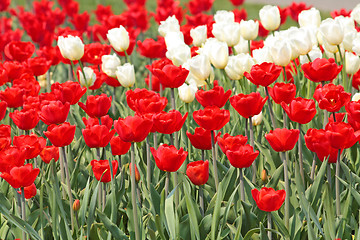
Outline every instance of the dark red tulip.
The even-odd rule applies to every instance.
[[[59,148],[54,146],[47,146],[43,148],[44,149],[40,152],[40,156],[42,160],[42,161],[48,164],[49,164],[52,159],[54,159],[55,162],[58,161],[59,157]]]
[[[232,92],[231,90],[224,91],[223,87],[222,87],[218,85],[218,81],[214,81],[214,86],[212,89],[205,91],[201,89],[196,92],[195,96],[197,100],[204,108],[208,106],[216,106],[220,108],[221,108],[225,105],[229,98]]]
[[[63,83],[61,83],[55,82],[55,83],[51,85],[51,90],[54,94],[57,100],[59,100],[64,104],[69,101],[70,105],[72,105],[76,104],[85,93],[88,89],[85,87],[81,87],[80,83],[72,81],[67,81]]]
[[[21,188],[29,186],[34,183],[34,182],[40,171],[40,169],[36,168],[34,170],[32,164],[26,164],[26,165],[18,167],[14,167],[8,172],[2,172],[1,177],[5,180],[14,188]]]
[[[345,104],[349,102],[351,98],[351,94],[344,91],[344,88],[340,85],[335,85],[331,83],[330,83],[323,86],[319,84],[315,90],[313,97],[318,102],[320,110],[321,109],[323,109],[328,111],[329,112],[338,112]]]
[[[37,191],[36,187],[34,183],[30,184],[32,185],[23,188],[24,192],[24,195],[25,199],[29,199],[35,196],[37,192]],[[17,191],[19,195],[20,193],[21,195],[21,191]]]
[[[334,122],[330,123],[330,122],[326,125],[325,130],[326,130],[329,137],[330,143],[333,148],[340,149],[344,149],[352,147],[359,139],[360,137],[360,131],[356,131],[356,133],[349,123],[341,122]]]
[[[274,130],[272,130],[267,134],[265,134],[265,137],[268,142],[273,149],[274,150],[278,152],[283,152],[288,151],[293,149],[295,145],[298,140],[300,132],[298,129],[288,129],[284,128],[282,129],[278,128]]]
[[[252,66],[250,73],[244,72],[244,76],[254,84],[258,86],[260,85],[266,87],[273,83],[280,75],[282,68],[278,66],[273,63],[265,62],[264,62],[260,64],[256,64]]]
[[[298,98],[294,98],[290,103],[288,106],[285,102],[280,103],[284,110],[287,114],[291,121],[297,122],[301,124],[305,124],[311,121],[316,114],[316,112],[315,101],[311,99],[306,99],[299,97]]]
[[[224,137],[217,137],[218,143],[218,144],[225,155],[227,151],[227,150],[234,149],[238,146],[244,145],[247,143],[248,139],[247,137],[242,135],[232,136],[230,134],[226,133],[222,136]]]
[[[110,172],[111,172],[108,160],[92,160],[91,163],[92,168],[95,178],[99,181],[106,183],[111,181],[111,177]],[[114,178],[118,169],[118,162],[114,160],[112,162],[111,160],[113,172],[112,173],[112,177]]]
[[[126,93],[126,99],[129,107],[134,111],[140,114],[155,113],[157,113],[163,111],[166,106],[168,102],[167,98],[165,97],[160,97],[160,94],[156,93],[156,92],[145,89],[140,89],[138,88],[134,90],[128,90]]]
[[[4,52],[7,57],[12,60],[21,62],[25,61],[32,56],[35,50],[35,47],[33,43],[29,42],[15,41],[11,41],[10,43],[5,46]]]
[[[204,161],[200,160],[201,161],[196,161],[192,162],[187,165],[186,174],[190,180],[194,185],[203,185],[208,181],[209,175],[209,164],[208,160]]]
[[[20,111],[19,110],[15,110],[15,111],[9,114],[10,118],[12,119],[14,123],[19,129],[24,130],[30,130],[36,127],[40,119],[39,118],[38,112],[36,110],[32,109],[24,110],[24,109]]]
[[[241,93],[230,97],[230,102],[233,107],[242,117],[247,118],[251,117],[258,114],[262,111],[262,109],[268,98],[269,97],[262,98],[259,92],[253,92],[247,95]]]
[[[168,112],[163,111],[156,114],[154,114],[152,119],[153,123],[152,131],[155,131],[164,134],[171,134],[180,130],[182,127],[189,113],[185,113],[183,117],[180,112],[176,110],[171,110]]]
[[[188,69],[183,68],[180,66],[178,67],[172,64],[167,64],[169,65],[165,65],[162,69],[153,69],[153,74],[157,76],[159,79],[163,87],[173,88],[177,88],[181,86],[185,81],[189,73]]]
[[[129,150],[131,146],[131,144],[130,142],[126,142],[122,141],[120,137],[119,136],[115,136],[117,137],[113,137],[110,141],[110,143],[112,154],[112,155],[116,156],[117,155],[122,155],[126,154]]]
[[[129,116],[124,119],[120,118],[118,120],[114,121],[114,127],[116,131],[119,135],[122,141],[127,142],[140,142],[144,140],[149,133],[152,127],[153,123],[152,121],[146,118],[139,116],[134,115],[136,116]]]
[[[279,210],[285,200],[286,193],[285,190],[280,190],[276,191],[272,188],[263,187],[260,191],[256,189],[254,189],[251,191],[253,198],[255,201],[259,209],[263,211],[270,212]]]
[[[76,127],[75,125],[71,125],[67,122],[66,122],[59,125],[51,124],[53,125],[48,126],[47,131],[44,132],[44,134],[54,146],[59,147],[63,147],[69,145],[73,140],[75,133]]]
[[[109,98],[106,94],[102,94],[100,95],[90,95],[87,97],[86,104],[79,102],[78,105],[86,112],[88,116],[92,117],[96,117],[98,118],[107,114],[111,106],[112,97],[110,96]]]
[[[274,83],[276,84],[272,87],[274,88],[268,87],[269,94],[274,101],[275,103],[279,104],[282,102],[286,102],[284,103],[288,104],[292,101],[291,100],[295,98],[296,92],[296,85],[292,83],[287,83],[282,82],[278,83]]]
[[[21,151],[23,151],[25,155],[25,159],[31,159],[37,157],[45,146],[46,145],[46,141],[43,137],[39,137],[34,134],[30,134],[32,135],[28,135],[14,136],[13,141],[13,145],[17,147]]]
[[[46,124],[48,125],[55,124],[59,124],[65,122],[68,116],[68,114],[70,109],[70,105],[67,101],[64,105],[61,101],[50,101],[49,103],[43,106],[42,105],[41,111],[39,114],[40,119]]]
[[[152,147],[150,147],[151,152],[155,160],[155,162],[159,169],[163,171],[170,172],[176,172],[181,166],[185,160],[188,154],[188,152],[184,151],[183,148],[177,149],[173,146],[172,145],[162,144],[156,149]]]
[[[226,150],[226,155],[229,160],[229,161],[233,167],[238,168],[246,168],[250,167],[259,154],[259,150],[254,151],[253,147],[251,145],[248,144],[244,145],[233,145],[231,149]]]
[[[191,133],[187,131],[186,134],[190,141],[193,147],[198,148],[196,149],[208,150],[212,149],[211,136],[211,132],[210,130],[206,130],[200,127],[196,127],[195,130],[194,134],[191,134]],[[221,133],[219,132],[217,136],[215,136],[215,144],[216,142],[218,137],[219,137]]]
[[[207,130],[218,130],[222,128],[225,124],[229,122],[230,118],[230,114],[229,110],[223,110],[216,106],[209,106],[205,108],[206,109],[195,111],[193,113],[193,117],[196,123],[201,127]]]
[[[314,82],[318,82],[331,81],[335,79],[342,69],[343,66],[338,66],[333,58],[328,59],[324,58],[318,58],[313,61],[314,62],[309,62],[302,65],[301,67],[303,71],[306,78]]]
[[[82,133],[86,144],[89,148],[99,148],[106,147],[109,143],[111,139],[114,135],[115,134],[115,130],[110,130],[107,126],[103,125],[93,125],[95,126],[91,126],[84,128],[86,129],[82,129]]]

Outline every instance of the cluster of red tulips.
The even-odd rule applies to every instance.
[[[343,10],[330,13],[334,19],[318,20],[317,10],[303,3],[293,3],[285,8],[266,6],[260,10],[260,20],[247,20],[246,8],[238,9],[244,0],[230,0],[235,10],[218,12],[213,16],[205,12],[212,11],[214,0],[192,0],[185,4],[190,13],[176,0],[158,0],[156,11],[150,12],[143,1],[124,0],[127,8],[120,14],[114,14],[111,6],[98,5],[95,11],[79,13],[79,3],[74,0],[36,1],[27,8],[12,6],[10,0],[0,1],[0,121],[0,199],[1,225],[0,238],[65,239],[100,238],[129,239],[248,239],[257,233],[263,239],[300,239],[306,236],[310,239],[360,238],[359,212],[349,210],[360,205],[358,168],[359,162],[357,143],[360,139],[360,98],[356,93],[360,85],[360,5],[352,11]],[[301,28],[280,30],[289,15]],[[299,33],[308,35],[307,41],[290,37]],[[307,21],[315,26],[305,27]],[[342,32],[343,40],[336,39]],[[309,50],[302,50],[309,43]],[[262,224],[266,218],[267,228]],[[93,13],[96,20],[90,21]]]

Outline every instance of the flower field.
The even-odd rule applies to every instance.
[[[360,4],[351,10],[335,9],[326,18],[317,9],[300,2],[283,7],[269,5],[249,8],[242,0],[227,0],[222,11],[218,0],[191,0],[187,2],[164,0],[149,2],[142,0],[123,0],[120,10],[111,5],[89,4],[72,0],[14,2],[2,0],[0,7],[0,239],[246,239],[325,239],[360,239],[360,152]]]

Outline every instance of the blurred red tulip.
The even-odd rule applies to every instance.
[[[190,180],[194,185],[203,185],[208,181],[209,175],[209,164],[208,160],[204,161],[200,160],[201,161],[197,161],[191,162],[187,165],[186,174]]]
[[[251,191],[253,198],[255,201],[259,209],[263,211],[270,212],[279,210],[283,203],[284,203],[286,194],[285,190],[280,190],[276,191],[272,188],[263,187],[260,191],[256,189],[254,189]]]
[[[109,162],[108,160],[92,160],[91,163],[92,168],[95,178],[99,181],[106,183],[111,181],[110,169]],[[113,178],[114,178],[118,169],[118,162],[114,160],[112,162],[111,160],[112,166],[112,170],[113,170],[112,174]]]
[[[313,97],[318,102],[320,110],[321,109],[323,109],[329,112],[338,112],[345,104],[349,102],[351,98],[351,94],[344,91],[344,90],[343,86],[339,85],[335,85],[331,83],[322,86],[320,83],[315,90]]]

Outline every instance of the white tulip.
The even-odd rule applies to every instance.
[[[273,62],[272,55],[270,53],[269,47],[265,46],[263,48],[252,50],[253,58],[256,64],[260,64],[264,62]]]
[[[226,22],[222,22],[218,23],[214,23],[212,32],[213,34],[219,41],[226,42],[229,47],[232,47],[238,43],[240,39],[240,24],[236,22],[224,23]]]
[[[171,32],[167,33],[164,39],[165,39],[165,43],[167,48],[168,49],[176,47],[181,44],[184,44],[184,36],[182,32]]]
[[[205,81],[209,76],[211,72],[212,67],[210,62],[209,57],[203,54],[198,54],[200,55],[197,55],[187,61],[188,67],[189,68],[187,68],[194,77],[200,81]]]
[[[360,33],[357,33],[356,37],[354,38],[353,43],[352,51],[355,52],[359,57],[360,55]]]
[[[345,53],[345,57],[346,73],[349,74],[355,74],[360,68],[360,60],[359,56],[356,55],[352,53],[348,52]]]
[[[60,36],[58,39],[58,43],[57,43],[60,50],[62,56],[67,59],[72,60],[70,61],[80,60],[84,54],[84,45],[81,39],[77,36],[68,35],[67,37]]]
[[[189,46],[184,43],[176,46],[172,46],[172,47],[167,49],[166,56],[168,58],[171,60],[172,60],[173,64],[177,66],[183,65],[187,60],[191,58],[191,50]]]
[[[217,41],[212,41],[211,44],[210,58],[210,62],[215,66],[213,67],[220,69],[224,69],[226,66],[228,61],[229,53],[227,44],[223,42]]]
[[[179,22],[176,18],[174,14],[173,16],[169,16],[165,21],[161,21],[159,26],[158,31],[161,36],[165,37],[168,32],[180,32],[180,26]]]
[[[120,60],[115,53],[112,55],[103,55],[101,59],[102,61],[101,69],[107,76],[111,77],[116,78],[116,73],[117,67],[121,65],[121,61]]]
[[[129,46],[130,41],[129,39],[129,35],[126,29],[122,26],[118,27],[120,28],[114,28],[109,30],[107,34],[107,37],[111,45],[115,50],[119,52],[123,52],[127,50]]]
[[[116,75],[118,80],[122,86],[127,87],[131,87],[134,85],[135,81],[135,74],[134,67],[133,65],[129,63],[126,63],[122,66],[117,67]]]
[[[353,46],[354,39],[355,39],[357,35],[357,31],[355,29],[352,31],[348,31],[348,32],[344,34],[344,37],[343,42],[342,42],[345,49],[346,50],[350,52],[354,51],[352,50]]]
[[[245,53],[249,53],[249,50],[248,41],[241,37],[240,38],[240,39],[237,45],[234,46],[235,51],[234,55],[236,52],[236,54]]]
[[[326,42],[332,45],[339,45],[343,40],[344,36],[344,32],[340,23],[339,22],[334,20],[334,19],[329,18],[322,21],[319,28],[319,31],[323,38]]]
[[[222,22],[227,23],[235,22],[235,17],[234,13],[230,11],[220,10],[215,13],[214,18],[215,22],[218,23]]]
[[[83,69],[84,73],[80,70],[78,70],[79,76],[80,85],[87,88],[93,85],[96,79],[96,74],[95,74],[93,69],[88,67],[84,67]],[[85,73],[85,77],[84,75]]]
[[[185,83],[183,85],[178,88],[179,97],[181,100],[182,101],[186,103],[191,103],[195,98],[195,93],[196,93],[198,89],[195,83],[189,85]]]
[[[193,45],[197,46],[201,46],[206,41],[207,37],[207,27],[206,25],[202,25],[200,26],[199,26],[190,30],[190,36],[192,37],[193,41]]]
[[[263,117],[262,110],[259,114],[255,115],[251,118],[252,120],[252,122],[253,126],[257,126],[261,124],[262,122]]]
[[[247,54],[242,53],[234,56],[230,56],[229,59],[227,66],[225,67],[225,71],[229,78],[233,80],[240,80],[243,76],[245,72],[250,72],[251,68],[255,63],[251,56]]]
[[[289,64],[291,60],[292,56],[292,49],[290,44],[288,40],[284,40],[280,39],[270,48],[270,53],[272,57],[273,61],[276,65],[285,66]]]
[[[353,10],[352,10],[350,15],[352,19],[358,23],[359,25],[360,23],[360,3],[358,4],[357,4]]]
[[[277,29],[280,25],[280,12],[277,6],[265,5],[259,12],[259,14],[260,20],[264,28],[269,31],[273,31]]]
[[[299,26],[301,27],[305,27],[310,26],[319,27],[321,22],[321,18],[319,10],[315,8],[312,8],[308,10],[303,10],[303,11],[299,13],[298,18]]]
[[[242,37],[246,40],[254,40],[258,36],[259,26],[259,22],[257,21],[252,20],[244,21],[244,20],[240,22],[240,33]]]
[[[353,97],[352,96],[352,101],[359,101],[360,99],[360,93],[355,93]]]
[[[317,58],[322,58],[322,53],[320,49],[316,46],[314,47],[313,47],[311,51],[307,54],[309,56],[303,55],[301,55],[300,58],[300,62],[301,64],[308,63],[309,61],[308,56],[310,57],[311,61],[313,61]]]

